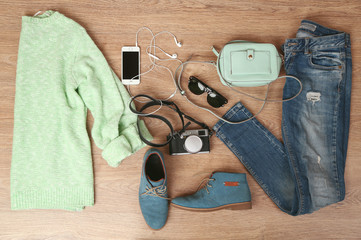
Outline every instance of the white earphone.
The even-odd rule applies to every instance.
[[[155,59],[160,60],[160,58],[150,53],[146,53],[149,54],[147,55]]]
[[[176,94],[178,90],[176,81],[172,71],[170,68],[162,64],[158,64],[157,61],[162,61],[160,62],[169,61],[176,61],[180,64],[183,62],[178,59],[178,55],[176,53],[170,54],[166,52],[161,48],[155,44],[155,41],[158,36],[165,33],[171,35],[173,38],[175,43],[178,47],[182,47],[182,43],[181,42],[177,40],[176,36],[172,33],[168,31],[162,31],[155,34],[153,34],[152,30],[147,27],[140,27],[136,33],[136,40],[135,45],[138,46],[138,35],[140,31],[144,29],[149,31],[151,33],[152,37],[150,43],[145,50],[146,54],[150,57],[149,58],[151,65],[147,71],[141,73],[133,78],[152,72],[156,67],[162,68],[168,71],[174,83],[175,87],[175,89],[171,95],[166,98],[161,100],[168,100],[170,99]],[[156,50],[158,50],[168,57],[170,58],[161,58],[156,54]],[[128,90],[131,96],[132,96],[132,94],[130,90],[130,85],[127,85]],[[141,102],[143,101],[137,99],[136,101]],[[156,110],[155,111],[155,112],[159,110],[160,108]]]
[[[176,53],[172,54],[172,55],[166,52],[161,48],[157,46],[148,46],[146,50],[146,53],[151,57],[158,60],[162,60],[160,58],[153,54],[148,50],[151,48],[157,49],[159,50],[167,56],[172,59],[177,59],[178,55]]]
[[[175,42],[178,47],[182,47],[182,43],[177,41],[176,37],[174,37]]]
[[[162,60],[160,58],[156,56],[151,53],[148,52],[147,54],[149,54],[147,55],[155,59],[160,60]],[[170,58],[175,59],[178,57],[177,54],[173,54],[171,55],[167,53],[164,54],[170,57]]]
[[[177,59],[178,55],[176,53],[172,54],[172,55],[166,52],[161,48],[157,46],[154,44],[152,43],[155,43],[155,39],[159,34],[163,33],[167,33],[172,35],[176,44],[178,47],[182,47],[182,43],[178,41],[174,35],[170,32],[166,31],[162,31],[154,35],[151,41],[151,44],[147,47],[146,52],[148,55],[149,56],[157,60],[162,60],[157,56],[149,51],[149,49],[154,48],[154,52],[155,54],[155,49],[157,49],[159,50],[167,56],[172,59]]]

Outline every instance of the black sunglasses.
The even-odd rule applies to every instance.
[[[188,87],[191,92],[197,95],[201,95],[205,92],[208,94],[207,99],[207,101],[212,107],[217,108],[221,107],[228,103],[228,100],[220,94],[208,86],[197,78],[193,76],[190,76],[188,84]]]

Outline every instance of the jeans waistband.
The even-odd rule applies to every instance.
[[[344,32],[343,32],[328,28],[314,22],[307,20],[302,20],[301,24],[298,30],[298,34],[296,35],[303,36],[307,37],[300,37],[288,39],[286,40],[284,46],[283,44],[283,49],[287,51],[303,51],[307,46],[307,49],[318,49],[343,46],[346,47],[350,47],[350,35]]]

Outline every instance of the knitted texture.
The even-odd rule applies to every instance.
[[[14,125],[13,150],[11,173],[11,209],[29,209],[33,208],[79,210],[94,204],[93,175],[90,141],[86,129],[87,108],[91,111],[94,118],[94,123],[91,133],[96,145],[103,150],[102,155],[111,167],[117,167],[123,159],[145,146],[139,137],[136,126],[137,116],[130,112],[128,105],[130,96],[110,67],[102,54],[83,28],[72,20],[57,12],[48,11],[41,15],[34,17],[23,17],[20,37],[17,68]],[[150,140],[151,137],[143,122],[140,122],[141,130]]]

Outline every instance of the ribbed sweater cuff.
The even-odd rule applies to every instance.
[[[59,188],[60,189],[28,189],[30,190],[11,192],[11,210],[32,209],[62,209],[74,211],[78,211],[82,210],[86,206],[90,206],[94,205],[94,190],[92,185],[87,187]]]
[[[140,139],[136,124],[132,124],[126,129],[121,132],[119,137],[115,138],[113,141],[108,144],[102,153],[103,158],[107,161],[110,166],[115,167],[119,166],[122,160],[144,147],[145,143]],[[140,121],[140,130],[145,138],[150,141],[152,137],[145,125],[143,121]]]

